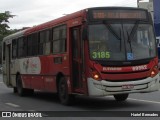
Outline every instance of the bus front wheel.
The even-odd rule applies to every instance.
[[[115,100],[118,101],[125,101],[128,97],[129,94],[116,94],[118,95],[114,95]]]
[[[17,85],[16,90],[19,96],[33,95],[34,91],[34,89],[24,88],[23,87],[22,80],[20,75],[18,75],[17,78]]]
[[[17,77],[17,92],[19,96],[24,96],[25,94],[25,89],[23,87],[21,77],[19,74]]]
[[[14,87],[13,89],[13,93],[17,93],[17,87]]]
[[[58,85],[58,92],[59,98],[62,104],[67,105],[71,105],[73,101],[74,96],[68,94],[68,91],[67,82],[64,77],[61,77]]]

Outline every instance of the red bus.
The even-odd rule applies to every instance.
[[[14,92],[17,92],[21,96],[34,92],[34,90],[42,90],[50,92],[58,93],[60,100],[62,104],[70,104],[75,95],[98,96],[102,96],[113,95],[117,101],[125,101],[130,93],[143,93],[155,91],[159,90],[158,60],[156,48],[156,41],[151,17],[147,10],[137,8],[121,7],[97,7],[95,8],[88,8],[62,17],[40,25],[29,28],[11,35],[4,38],[3,43],[3,82],[9,87],[13,87]]]

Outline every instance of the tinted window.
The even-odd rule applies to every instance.
[[[12,57],[13,59],[17,57],[17,40],[15,38],[12,42]]]
[[[31,56],[32,54],[32,37],[30,36],[28,36],[27,47],[28,47],[28,51],[27,52],[28,56]]]
[[[28,52],[28,56],[38,55],[38,35],[39,34],[36,33],[32,34],[28,36],[28,40],[27,45],[28,49],[27,54]]]
[[[59,53],[67,51],[66,50],[66,25],[62,25],[64,26],[58,26],[60,27],[53,28],[53,43],[52,41],[53,45],[52,44],[53,47],[53,53]]]
[[[21,38],[19,38],[17,42],[18,42],[18,57],[22,57],[26,56],[27,50],[26,42],[27,44],[27,42],[25,38],[23,37]]]
[[[45,54],[51,53],[50,52],[50,40],[49,42],[50,36],[50,31],[49,30],[45,30],[45,31],[40,32],[40,36],[39,45],[39,53],[40,55]],[[49,43],[49,47],[48,45]]]

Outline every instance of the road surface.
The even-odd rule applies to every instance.
[[[54,119],[61,120],[61,119],[66,120],[75,120],[75,116],[78,114],[79,117],[76,117],[76,120],[81,120],[82,118],[88,120],[111,120],[115,119],[122,120],[137,120],[137,119],[141,120],[145,119],[152,120],[159,120],[160,118],[160,113],[159,115],[158,113],[159,117],[134,117],[136,116],[128,117],[120,117],[120,116],[124,113],[125,114],[132,113],[141,113],[147,111],[153,111],[153,113],[158,112],[160,111],[160,93],[159,91],[151,93],[137,94],[130,94],[128,99],[124,102],[116,102],[112,96],[95,98],[93,97],[88,97],[80,96],[76,97],[76,101],[74,105],[70,106],[65,106],[60,104],[58,98],[55,94],[48,93],[39,91],[35,91],[34,95],[25,97],[20,97],[16,94],[13,93],[13,89],[12,88],[8,88],[3,84],[2,75],[0,75],[0,111],[2,112],[6,111],[10,111],[29,112],[35,112],[39,112],[46,117],[38,118],[34,118],[34,119],[50,119],[52,120],[54,115],[57,116],[55,115],[59,114],[63,116],[59,117],[54,117]],[[71,114],[70,117],[61,117],[64,116],[65,116],[64,112]],[[111,111],[111,116],[105,117],[105,112],[107,116],[107,112],[110,113]],[[81,116],[81,113],[85,113],[87,115],[88,113],[88,117]],[[16,120],[21,118],[12,118]],[[33,119],[33,118],[23,118],[26,119]],[[98,116],[101,112],[102,116]],[[62,112],[56,112],[58,111],[64,111]],[[118,115],[119,117],[116,117]]]

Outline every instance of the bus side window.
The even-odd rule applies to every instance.
[[[32,55],[32,39],[31,35],[29,35],[27,41],[27,49],[28,47],[27,51],[27,55],[30,56]]]
[[[66,52],[66,38],[67,40],[66,31],[66,26],[62,26],[61,31],[60,29],[60,33],[61,39],[60,37],[61,41],[60,45],[61,44],[60,46],[63,46],[61,48],[61,52]]]
[[[22,57],[23,55],[23,38],[18,38],[17,42],[18,44],[18,57]]]
[[[34,33],[32,36],[32,54],[33,56],[38,55],[38,33]]]
[[[64,26],[58,26],[60,27],[53,28],[53,42],[51,43],[53,43],[52,47],[54,48],[52,48],[53,50],[52,51],[54,52],[52,53],[57,53],[66,52],[66,37],[67,39],[66,34],[66,25],[62,25]]]
[[[27,55],[27,38],[25,36],[23,39],[23,57],[26,57]]]
[[[28,56],[31,56],[38,55],[38,33],[34,33],[28,36],[27,45],[27,49],[28,47],[27,52]]]
[[[39,33],[39,52],[38,50],[39,55],[43,55],[45,53],[43,52],[45,48],[44,48],[43,44],[45,43],[44,39],[45,41],[45,31],[43,31]]]
[[[50,40],[49,42],[50,38],[50,31],[48,30],[47,30],[40,32],[39,36],[40,34],[39,43],[39,55],[45,55],[50,54]]]
[[[17,42],[18,44],[18,57],[20,58],[21,57],[25,57],[27,52],[27,39],[24,37],[20,37],[22,38],[19,38]]]
[[[17,39],[14,39],[12,42],[12,57],[14,60],[17,56]]]

